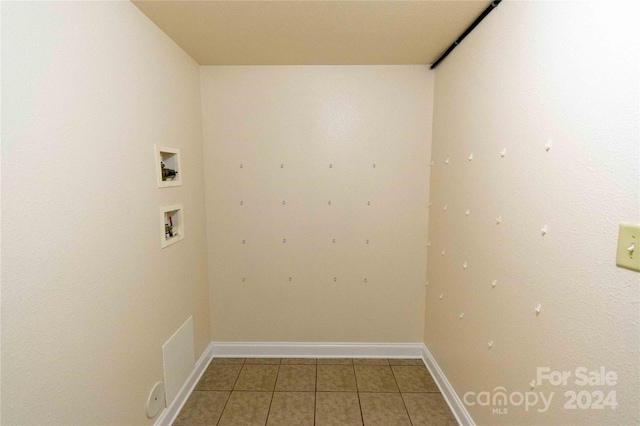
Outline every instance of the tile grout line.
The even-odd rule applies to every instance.
[[[411,418],[411,416],[407,408],[406,403],[402,394],[403,393],[400,393],[401,399],[406,412],[409,419],[410,424],[413,426],[413,421]]]
[[[361,416],[361,424],[364,425],[364,419],[360,397],[360,393],[357,382],[357,377],[355,373],[355,365],[353,365],[353,359],[352,361],[352,366],[353,370],[354,378],[356,382],[356,394],[358,399],[358,403]]]
[[[401,391],[400,392],[400,387],[399,385],[393,369],[391,365],[390,368],[398,389],[399,395],[400,393],[402,403],[410,423],[413,426],[413,422],[411,418],[410,414],[408,410]]]
[[[216,424],[217,425],[219,425],[227,406],[236,384],[244,367],[246,359],[243,359],[242,367],[241,368],[239,372],[229,393],[229,395],[222,410],[219,418]],[[213,358],[212,361],[210,362],[213,362]]]
[[[265,420],[265,426],[267,425],[272,404],[278,377],[279,375],[280,368],[282,361],[282,359],[279,360],[278,368],[276,374],[276,378],[274,382],[273,387],[271,394],[271,398],[270,401],[269,406]]]

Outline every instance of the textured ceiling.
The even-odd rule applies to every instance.
[[[303,0],[285,1],[262,0],[258,1],[132,1],[136,6],[201,65],[307,65],[386,64],[432,64],[438,57],[488,5],[489,1],[308,1]]]

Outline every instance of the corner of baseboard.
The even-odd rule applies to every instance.
[[[192,372],[170,405],[163,410],[155,422],[153,426],[169,426],[173,423],[195,387],[200,379],[209,363],[212,359],[214,355],[214,344],[210,343],[196,363]]]
[[[459,424],[463,426],[475,426],[475,423],[463,403],[442,371],[436,361],[427,348],[426,345],[423,345],[422,352],[422,357],[423,361],[427,367],[435,381],[442,395],[449,406]]]

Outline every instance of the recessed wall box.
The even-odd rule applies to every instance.
[[[184,239],[184,217],[182,204],[180,204],[160,208],[161,242],[161,247],[164,248],[168,246]]]
[[[180,157],[180,149],[170,147],[154,145],[156,168],[157,184],[159,188],[178,186],[182,186],[182,173]]]

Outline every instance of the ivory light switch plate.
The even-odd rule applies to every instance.
[[[640,225],[628,224],[621,224],[619,230],[618,244],[617,248],[616,265],[621,267],[640,272]]]

